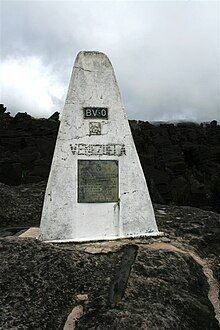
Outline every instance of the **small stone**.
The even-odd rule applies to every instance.
[[[65,323],[63,330],[71,330],[75,329],[75,324],[78,319],[83,315],[83,306],[79,305],[75,307],[74,307],[72,311],[69,315]]]
[[[159,240],[162,242],[166,243],[170,243],[171,241],[172,240],[166,237],[163,237]]]
[[[166,215],[166,212],[163,210],[157,210],[158,213],[162,215]]]
[[[89,300],[88,295],[89,294],[79,294],[75,296],[77,297],[76,298],[77,302],[81,302],[88,301]]]

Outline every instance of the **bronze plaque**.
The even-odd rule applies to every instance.
[[[118,192],[119,188],[118,179],[118,161],[114,160],[78,160],[78,203],[101,203],[118,202]]]

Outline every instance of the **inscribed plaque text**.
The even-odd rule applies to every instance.
[[[118,191],[119,187],[118,180],[118,160],[78,160],[78,203],[101,203],[118,202]]]

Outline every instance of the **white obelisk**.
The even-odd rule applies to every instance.
[[[104,240],[128,237],[149,236],[155,236],[159,234],[147,186],[133,140],[125,111],[122,104],[119,90],[111,63],[105,54],[93,51],[83,51],[78,54],[74,65],[67,96],[63,111],[49,178],[45,195],[39,238],[44,241],[55,241],[59,242],[76,241]]]

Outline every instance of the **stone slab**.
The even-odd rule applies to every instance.
[[[24,238],[37,238],[39,234],[39,227],[31,227],[20,235],[19,236],[19,237]]]

